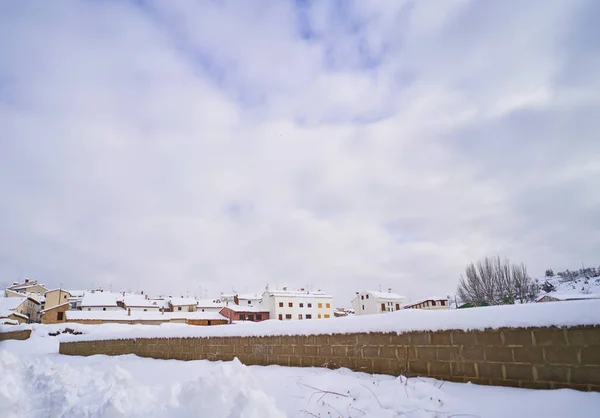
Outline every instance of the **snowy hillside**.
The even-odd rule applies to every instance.
[[[600,294],[600,269],[592,269],[594,268],[576,272],[571,272],[567,271],[551,277],[543,277],[535,279],[541,290],[540,296],[547,293],[568,294]]]

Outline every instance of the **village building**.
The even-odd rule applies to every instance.
[[[220,312],[223,307],[225,306],[225,302],[219,299],[202,299],[197,301],[197,311],[202,312]]]
[[[226,304],[233,302],[237,299],[237,304],[241,306],[248,306],[261,305],[263,298],[263,296],[256,294],[249,293],[245,294],[239,294],[235,293],[229,294],[225,294],[221,293],[220,300]]]
[[[51,324],[62,323],[66,321],[66,311],[70,310],[71,303],[68,301],[45,309],[41,311],[41,322],[44,324]]]
[[[105,324],[109,323],[130,324],[159,325],[165,323],[179,323],[200,326],[205,326],[224,325],[229,323],[228,319],[218,313],[210,312],[150,312],[126,310],[119,307],[119,310],[111,311],[66,311],[66,322],[72,323],[91,324]]]
[[[160,306],[154,301],[149,300],[145,295],[141,294],[142,295],[124,295],[122,304],[124,308],[133,311],[153,312],[157,312],[160,310]],[[116,302],[119,304],[122,302]]]
[[[408,305],[403,308],[406,309],[419,309],[432,310],[449,309],[449,301],[447,297],[429,297],[417,301]]]
[[[220,314],[229,319],[229,322],[240,321],[261,322],[269,319],[269,310],[261,306],[250,306],[238,305],[234,303],[230,303],[220,310]]]
[[[169,298],[169,307],[171,312],[197,312],[197,303],[196,299],[192,298],[177,297],[175,298]]]
[[[81,303],[86,292],[85,290],[75,290],[69,289],[71,290],[68,290],[71,295],[69,299],[70,305],[70,309],[73,310],[81,310]]]
[[[57,288],[59,289],[55,289],[49,290],[45,293],[45,304],[43,309],[46,310],[65,303],[70,303],[71,293],[63,289]]]
[[[19,323],[28,323],[39,322],[40,302],[33,298],[26,296],[20,297],[8,297],[0,298],[0,321],[7,320],[17,321]]]
[[[544,295],[537,300],[537,302],[549,302],[570,301],[574,301],[594,299],[600,299],[600,294],[568,294],[554,293],[555,292]]]
[[[25,279],[23,283],[15,282],[6,290],[12,290],[12,291],[24,294],[29,293],[35,293],[39,295],[44,296],[47,290],[43,285],[34,280]]]
[[[333,297],[319,290],[315,292],[302,288],[295,291],[289,290],[286,286],[281,290],[272,290],[267,286],[262,298],[264,307],[268,309],[270,318],[282,320],[308,320],[333,318]]]
[[[388,292],[374,291],[369,291],[357,292],[355,299],[351,302],[356,315],[378,314],[397,311],[403,308],[406,303],[406,298],[398,294],[394,293],[388,288]]]
[[[86,311],[118,311],[124,309],[117,305],[117,300],[122,300],[122,296],[114,293],[96,290],[94,290],[85,293],[81,302],[81,310]]]

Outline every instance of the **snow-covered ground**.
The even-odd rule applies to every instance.
[[[542,277],[535,279],[539,286],[543,285],[546,281],[550,284],[554,286],[555,290],[547,294],[553,295],[552,293],[573,295],[590,294],[600,295],[600,277],[590,278],[582,277],[571,280],[566,280],[559,276],[555,276],[551,277]],[[540,296],[546,294],[546,292],[542,292]]]
[[[64,326],[35,325],[30,339],[25,341],[7,341],[0,343],[0,418],[111,417],[203,417],[220,418],[249,417],[253,418],[290,417],[481,417],[597,417],[600,409],[600,393],[587,393],[568,390],[540,391],[461,384],[416,378],[407,379],[353,372],[346,369],[332,370],[317,368],[288,368],[277,366],[245,366],[237,361],[229,362],[158,360],[139,358],[132,355],[111,357],[105,356],[78,357],[58,355],[58,338],[47,335]],[[92,334],[99,328],[85,325],[81,329]]]

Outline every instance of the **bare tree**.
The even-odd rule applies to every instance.
[[[539,292],[538,285],[528,276],[526,266],[522,263],[518,265],[511,263],[509,259],[501,260],[499,256],[494,257],[488,257],[475,263],[469,264],[465,270],[465,275],[460,278],[457,294],[463,303],[470,303],[477,306],[484,304],[494,305],[530,302],[534,300]]]

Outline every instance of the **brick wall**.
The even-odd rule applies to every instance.
[[[31,330],[22,330],[18,331],[0,332],[0,341],[11,340],[25,340],[29,339],[31,332]]]
[[[600,391],[600,327],[586,326],[567,328],[534,328],[469,331],[414,332],[401,334],[389,333],[319,335],[307,336],[233,337],[150,339],[135,339],[60,343],[60,353],[70,355],[106,354],[110,355],[133,354],[145,357],[186,360],[206,359],[227,361],[237,357],[246,365],[277,365],[305,367],[346,367],[356,371],[396,375],[427,376],[450,381],[545,389],[566,387],[575,389]]]

